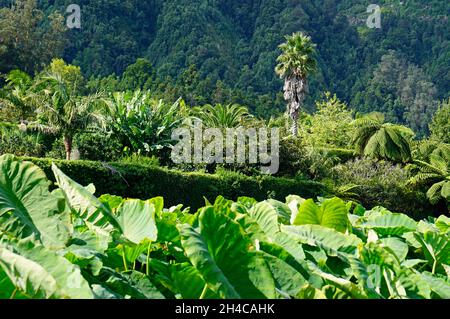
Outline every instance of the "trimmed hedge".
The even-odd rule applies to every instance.
[[[126,164],[122,163],[106,163],[86,161],[68,161],[34,158],[21,158],[24,160],[31,161],[43,169],[49,179],[54,182],[54,178],[51,168],[52,161],[67,175],[84,186],[93,183],[96,188],[96,195],[109,194],[132,198],[148,199],[154,197],[160,196],[164,197],[166,207],[182,204],[195,210],[205,205],[204,197],[213,202],[217,196],[221,195],[229,199],[235,200],[241,196],[253,197],[259,201],[269,198],[284,200],[286,196],[294,194],[307,198],[328,194],[327,189],[323,184],[311,181],[289,179],[267,176],[255,178],[236,174],[216,175],[211,175],[200,173],[189,173],[165,169],[165,168]]]

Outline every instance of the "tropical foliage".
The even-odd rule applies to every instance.
[[[449,220],[446,216],[417,223],[406,215],[392,213],[381,207],[370,210],[336,198],[313,200],[290,195],[285,203],[272,200],[257,202],[250,198],[240,198],[235,202],[220,198],[191,215],[179,206],[165,209],[162,197],[143,201],[107,195],[96,198],[94,185],[82,187],[53,165],[58,188],[49,193],[46,175],[36,166],[7,155],[0,158],[1,175],[0,184],[0,298],[157,298],[254,298],[299,298],[303,299],[380,298],[450,298],[450,283],[447,278],[450,262]]]
[[[145,154],[152,154],[164,148],[171,146],[173,142],[171,136],[173,130],[182,124],[187,114],[187,110],[184,101],[180,99],[174,103],[170,104],[161,100],[156,100],[152,97],[150,92],[137,91],[133,92],[115,92],[107,102],[108,106],[108,124],[112,132],[123,144],[126,152]]]

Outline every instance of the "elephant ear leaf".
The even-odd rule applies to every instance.
[[[288,234],[301,243],[306,244],[324,249],[329,253],[337,251],[351,254],[355,254],[357,251],[357,247],[363,243],[361,239],[354,235],[345,235],[335,230],[316,225],[303,225],[301,226],[282,226],[282,231]]]
[[[258,299],[275,297],[275,284],[269,268],[261,255],[254,251],[249,250],[252,244],[250,240],[244,236],[240,225],[219,212],[215,211],[213,207],[208,207],[202,211],[199,218],[200,226],[200,233],[188,225],[179,225],[178,228],[180,232],[182,245],[188,257],[207,285],[208,289],[223,298],[247,298]]]
[[[436,220],[435,224],[438,229],[443,233],[448,233],[450,230],[450,218],[446,216],[442,215]]]
[[[271,237],[280,231],[279,226],[278,220],[278,216],[277,212],[273,206],[267,202],[261,202],[252,207],[253,208],[249,210],[248,214],[251,218],[257,222],[261,229],[267,236]]]
[[[125,238],[136,244],[138,244],[145,240],[156,241],[157,237],[157,230],[155,220],[155,206],[150,201],[132,200],[125,200],[118,208],[116,214],[116,219]]]
[[[293,225],[319,225],[324,227],[331,228],[343,233],[346,231],[349,224],[348,213],[348,209],[344,202],[338,198],[334,198],[323,201],[319,207],[312,199],[307,200],[300,206],[299,211],[294,220]]]
[[[378,216],[371,218],[365,223],[361,225],[363,228],[372,229],[379,235],[384,236],[400,236],[408,232],[415,231],[417,228],[417,223],[413,219],[403,214],[399,214],[389,213],[384,215]]]
[[[450,242],[448,236],[433,232],[427,232],[423,234],[421,233],[415,233],[414,235],[415,239],[419,242],[422,248],[424,255],[433,269],[433,274],[440,267],[442,268],[443,265],[450,265]]]
[[[102,202],[93,195],[89,189],[82,186],[71,179],[65,174],[54,164],[52,164],[52,170],[58,185],[65,195],[70,205],[79,215],[82,218],[87,222],[100,227],[107,225],[108,221],[117,226],[110,210],[108,206],[103,204]]]
[[[15,244],[17,245],[0,246],[0,273],[2,268],[8,278],[10,283],[22,294],[30,298],[42,299],[47,298],[68,299],[66,298],[79,299],[93,299],[93,294],[88,283],[83,277],[78,266],[72,264],[63,257],[54,252],[47,249],[43,246],[35,246],[30,243]]]
[[[64,247],[69,238],[70,222],[70,213],[65,204],[65,198],[56,192],[50,193],[48,189],[50,184],[44,172],[34,164],[17,160],[12,155],[5,155],[0,157],[0,228],[3,232],[11,234],[16,238],[21,239],[29,236],[33,236],[47,247],[56,249]]]
[[[433,276],[431,273],[425,272],[421,274],[422,278],[428,283],[431,289],[443,299],[450,299],[450,283],[447,281],[441,278]]]

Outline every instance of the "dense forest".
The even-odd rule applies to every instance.
[[[8,32],[8,28],[1,28],[0,72],[4,73],[20,66],[32,74],[50,62],[51,53],[59,53],[66,61],[79,66],[93,87],[103,86],[105,90],[130,89],[138,86],[155,91],[174,100],[181,96],[191,105],[210,103],[236,102],[248,106],[253,113],[267,118],[285,109],[285,104],[281,94],[282,82],[273,71],[279,45],[286,34],[303,31],[310,35],[317,46],[319,68],[311,81],[311,93],[305,104],[312,110],[314,102],[325,91],[332,92],[358,112],[378,111],[384,113],[388,121],[407,125],[423,136],[428,134],[428,124],[436,110],[438,102],[447,98],[450,91],[450,26],[448,19],[450,4],[445,1],[378,1],[382,9],[381,28],[370,29],[366,26],[368,1],[341,1],[234,0],[226,1],[200,0],[187,1],[175,0],[80,1],[81,13],[81,28],[62,31],[56,27],[57,13],[67,16],[66,8],[72,2],[68,0],[45,1],[39,0],[38,5],[40,12],[28,13],[35,19],[23,24],[24,14],[16,16],[18,31],[15,35]],[[34,32],[34,36],[26,39],[22,45],[10,50],[5,50],[11,37],[24,37]],[[131,83],[127,76],[127,71],[132,74],[141,73],[138,83]],[[7,7],[12,5],[13,0],[1,0],[0,5]],[[43,47],[38,55],[31,49],[39,43]],[[3,24],[7,16],[4,10],[0,16]],[[145,59],[135,64],[140,57]]]

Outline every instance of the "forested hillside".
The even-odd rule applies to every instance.
[[[427,134],[428,125],[439,101],[448,97],[450,89],[450,25],[448,18],[450,3],[446,1],[377,1],[382,8],[382,29],[370,29],[366,26],[368,1],[356,0],[295,1],[289,0],[167,0],[115,0],[103,1],[83,0],[78,2],[81,7],[81,29],[68,30],[64,36],[66,40],[61,55],[66,61],[80,66],[87,77],[97,78],[91,82],[93,87],[103,86],[111,90],[128,88],[118,78],[138,58],[145,58],[150,64],[142,62],[133,69],[133,74],[142,72],[141,86],[162,92],[167,97],[175,98],[182,95],[189,104],[201,104],[207,102],[237,102],[247,105],[258,115],[269,116],[285,108],[285,103],[280,95],[282,82],[274,72],[278,48],[285,35],[298,31],[305,31],[317,45],[319,70],[311,81],[311,94],[306,104],[311,108],[324,91],[331,91],[359,112],[378,111],[385,113],[387,120],[408,125],[421,135]],[[65,9],[73,0],[40,1],[38,5],[46,18],[39,23],[42,29],[48,28],[48,16],[56,10],[66,16]],[[26,63],[2,56],[12,52],[4,49],[0,51],[0,71],[4,72]],[[23,53],[31,59],[44,59],[43,64],[48,64],[50,57],[43,53],[39,56]],[[2,43],[7,41],[6,28],[2,28]],[[2,7],[9,7],[13,1],[1,0]],[[42,65],[33,61],[34,72]],[[28,24],[19,24],[26,30]],[[111,75],[108,79],[97,79]]]

